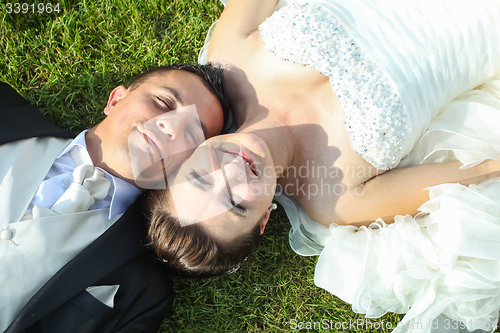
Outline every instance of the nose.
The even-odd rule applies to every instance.
[[[224,187],[228,188],[228,191],[232,191],[237,185],[242,184],[246,184],[247,180],[244,163],[240,159],[235,158],[228,162],[224,163],[223,161],[220,165],[220,170],[218,173],[217,186],[221,188]]]
[[[176,120],[171,118],[167,118],[169,119],[159,119],[156,121],[156,125],[160,130],[160,131],[166,135],[169,140],[175,140],[178,135],[178,129],[179,127]]]

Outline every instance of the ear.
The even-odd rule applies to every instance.
[[[265,214],[260,223],[261,228],[260,230],[260,234],[262,235],[270,217],[271,211],[268,209]]]
[[[108,116],[110,112],[113,107],[127,94],[128,90],[128,89],[123,86],[118,86],[111,92],[109,97],[108,100],[106,108],[104,109],[104,113]]]

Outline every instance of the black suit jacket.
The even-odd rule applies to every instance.
[[[134,203],[116,223],[90,245],[68,263],[43,286],[24,307],[4,333],[21,333],[126,332],[157,332],[163,318],[173,303],[174,293],[164,265],[152,257],[143,247],[146,221],[138,203]],[[61,129],[45,118],[36,107],[32,106],[7,84],[0,82],[0,145],[19,140],[34,137],[50,137],[72,138],[72,134]],[[88,286],[120,285],[114,300],[114,308],[109,308],[85,291]]]

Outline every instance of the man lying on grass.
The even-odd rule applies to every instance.
[[[6,83],[0,83],[0,259],[3,266],[0,275],[0,332],[157,332],[162,319],[172,304],[174,295],[162,263],[150,255],[144,248],[146,221],[140,200],[145,189],[161,187],[165,173],[174,170],[198,144],[220,132],[228,118],[221,69],[205,66],[181,65],[155,68],[138,76],[127,89],[121,85],[112,91],[104,111],[106,118],[95,127],[76,136],[59,128],[43,117],[37,108],[31,105]]]

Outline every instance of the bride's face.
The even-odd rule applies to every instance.
[[[181,167],[174,179],[169,181],[171,207],[176,213],[183,226],[195,223],[201,223],[206,230],[220,239],[230,239],[250,231],[262,218],[271,204],[276,184],[276,179],[273,161],[266,144],[256,136],[250,133],[236,133],[212,138],[197,148],[193,154]]]

